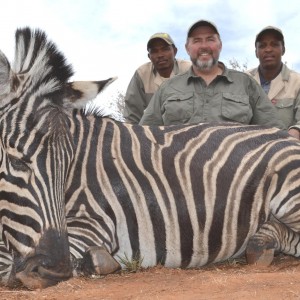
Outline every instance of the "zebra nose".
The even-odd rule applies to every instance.
[[[65,231],[58,231],[53,229],[49,229],[44,231],[41,238],[33,251],[29,256],[25,257],[21,256],[14,260],[15,268],[15,279],[29,289],[42,289],[56,284],[61,281],[69,279],[72,275],[72,267],[71,263],[67,232]]]
[[[51,266],[51,264],[48,264],[47,259],[40,256],[38,257],[31,258],[27,260],[25,268],[21,271],[16,273],[16,279],[20,281],[24,286],[31,290],[40,289],[55,285],[59,282],[64,281],[68,279],[72,276],[72,271],[70,261],[66,261],[63,265],[62,263],[58,266]]]

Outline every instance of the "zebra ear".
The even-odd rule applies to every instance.
[[[6,57],[3,53],[4,52],[0,51],[0,96],[4,95],[10,92],[11,87],[10,84],[10,78],[12,74],[10,65]]]
[[[68,83],[67,87],[65,91],[64,100],[64,106],[70,106],[73,108],[78,108],[78,109],[82,108],[91,100],[95,99],[98,94],[106,87],[111,83],[117,79],[117,77],[113,77],[115,78],[110,78],[106,80],[98,81],[76,81]]]

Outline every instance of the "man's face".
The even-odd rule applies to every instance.
[[[222,43],[218,35],[210,26],[200,26],[193,30],[190,37],[188,39],[186,45],[186,50],[189,55],[192,62],[194,66],[200,70],[208,70],[218,63],[219,58],[222,47]]]
[[[174,63],[175,58],[177,50],[173,45],[170,45],[163,40],[161,39],[155,39],[151,42],[150,46],[148,56],[151,61],[153,64],[155,69],[159,72],[168,69],[173,69]]]
[[[281,58],[284,53],[284,49],[283,44],[280,38],[276,32],[268,31],[267,30],[260,38],[258,42],[257,40],[256,47],[256,55],[259,60],[261,67],[265,69],[270,69],[277,68],[282,65],[280,64],[282,63]]]

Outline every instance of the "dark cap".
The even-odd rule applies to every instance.
[[[169,34],[167,33],[156,33],[152,35],[149,39],[147,43],[147,51],[150,47],[150,42],[155,39],[161,39],[165,41],[166,43],[170,45],[174,45],[175,47],[175,44],[173,40]]]
[[[213,23],[207,20],[200,20],[196,22],[189,28],[187,35],[187,37],[190,37],[192,32],[197,28],[201,26],[208,26],[212,28],[215,32],[215,33],[219,35],[219,32],[216,25]]]
[[[256,35],[255,44],[256,46],[256,43],[260,40],[264,33],[269,32],[275,32],[281,41],[282,41],[284,47],[284,37],[282,32],[281,29],[278,28],[273,26],[268,26],[264,28]]]

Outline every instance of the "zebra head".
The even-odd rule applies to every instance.
[[[71,135],[72,130],[68,112],[69,108],[81,108],[90,100],[94,98],[112,79],[95,82],[67,82],[73,74],[71,66],[67,64],[64,57],[52,42],[48,41],[45,33],[39,30],[32,30],[25,28],[16,30],[16,47],[14,64],[11,66],[4,54],[0,51],[0,227],[4,244],[12,261],[8,284],[21,283],[31,289],[47,287],[70,277],[72,273],[66,223],[64,197],[66,176],[73,158],[74,147]]]

